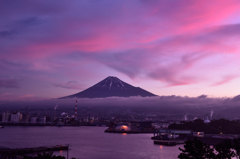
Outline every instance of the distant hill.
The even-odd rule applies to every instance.
[[[115,77],[110,76],[106,78],[93,86],[81,92],[71,95],[60,98],[60,99],[71,98],[96,98],[115,97],[124,97],[139,96],[143,97],[152,96],[157,96],[139,87],[135,87],[129,84],[122,81],[116,77]]]

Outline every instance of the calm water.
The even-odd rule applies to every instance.
[[[150,139],[154,134],[116,134],[104,133],[105,127],[6,127],[0,130],[0,147],[20,148],[23,147],[33,147],[46,146],[63,145],[70,144],[69,154],[69,158],[73,157],[81,159],[107,159],[111,158],[116,159],[175,159],[180,152],[178,149],[179,146],[168,147],[166,146],[154,145],[152,140]],[[54,153],[57,155],[67,156],[67,151],[59,151]]]

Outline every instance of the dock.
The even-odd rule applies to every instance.
[[[120,133],[135,134],[139,134],[148,133],[152,133],[155,131],[153,130],[114,130],[109,128],[105,130],[105,133]]]
[[[185,140],[154,140],[154,144],[162,145],[169,146],[176,146],[178,144],[184,144]]]

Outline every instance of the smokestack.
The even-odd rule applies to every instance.
[[[75,120],[77,120],[77,101],[76,99],[75,111]]]

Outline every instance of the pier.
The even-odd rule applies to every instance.
[[[185,140],[154,140],[154,144],[162,145],[169,146],[176,146],[178,144],[184,144],[185,142]]]
[[[188,137],[193,135],[193,131],[189,130],[180,130],[164,129],[158,129],[154,131],[154,135],[151,139],[155,140],[154,141],[154,144],[156,144],[170,146],[174,146],[178,144],[184,144],[184,143],[188,138]]]

